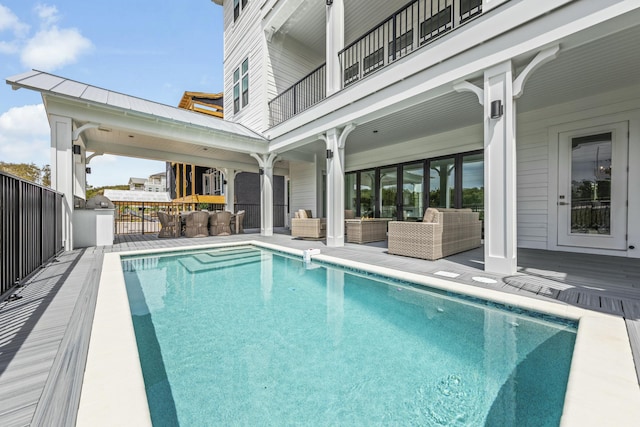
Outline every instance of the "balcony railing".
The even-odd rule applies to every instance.
[[[403,57],[482,13],[482,0],[414,0],[387,18],[380,24],[343,49],[338,53],[341,68],[343,88],[350,85]],[[325,63],[269,102],[270,116],[270,125],[274,126],[309,108],[326,97]]]
[[[0,294],[4,294],[15,285],[19,285],[32,273],[63,249],[62,236],[62,194],[24,180],[0,172]]]
[[[270,118],[271,126],[274,126],[305,110],[319,102],[326,97],[326,64],[322,64],[321,66],[311,72],[282,93],[269,102]]]
[[[375,71],[403,57],[463,23],[482,12],[482,0],[415,0],[410,3],[390,16],[379,25],[349,45],[339,53],[339,58],[342,69],[343,85],[345,87],[365,77]]]

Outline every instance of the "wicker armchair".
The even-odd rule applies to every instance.
[[[185,237],[204,237],[208,236],[209,213],[202,211],[193,212],[186,216],[185,223]]]
[[[237,234],[245,233],[244,232],[243,223],[245,214],[245,210],[240,210],[232,217],[231,222],[231,232]]]
[[[161,224],[161,228],[158,236],[159,238],[174,237],[179,237],[181,233],[181,225],[179,215],[171,215],[165,212],[159,211],[158,216]]]
[[[293,237],[308,238],[324,238],[326,234],[326,218],[311,218],[311,211],[307,210],[300,210],[296,212],[294,217],[291,222],[291,234]]]
[[[481,246],[481,223],[478,212],[473,212],[469,209],[440,209],[428,208],[424,215],[423,222],[412,222],[390,221],[388,225],[388,253],[430,260],[434,260]]]
[[[230,235],[231,233],[230,223],[231,217],[231,213],[226,211],[217,211],[219,212],[212,213],[209,217],[209,234],[213,236],[219,235],[222,236]]]

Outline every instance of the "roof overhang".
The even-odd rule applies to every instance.
[[[82,128],[80,136],[88,151],[166,161],[184,162],[207,166],[257,172],[258,166],[251,153],[267,153],[268,141],[261,135],[239,124],[222,120],[216,117],[174,107],[111,91],[39,71],[32,71],[6,79],[13,89],[27,88],[41,93],[48,116],[57,115],[72,118],[75,131]]]

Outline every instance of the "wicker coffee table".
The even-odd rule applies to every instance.
[[[372,218],[370,219],[349,219],[345,220],[346,228],[346,238],[348,243],[359,243],[359,244],[384,240],[387,238],[387,224],[390,220],[390,218]]]

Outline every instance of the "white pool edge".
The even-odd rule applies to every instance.
[[[625,322],[619,317],[595,312],[561,303],[544,301],[536,299],[473,286],[324,255],[314,255],[312,259],[331,263],[425,285],[429,287],[485,299],[507,305],[579,321],[579,326],[570,371],[561,423],[562,427],[611,425],[622,426],[635,426],[640,418],[640,391]],[[251,245],[302,257],[303,251],[257,241],[194,246],[186,248],[165,248],[105,254],[98,295],[77,421],[77,426],[151,425],[150,416],[121,265],[121,256],[188,251],[220,247]]]

